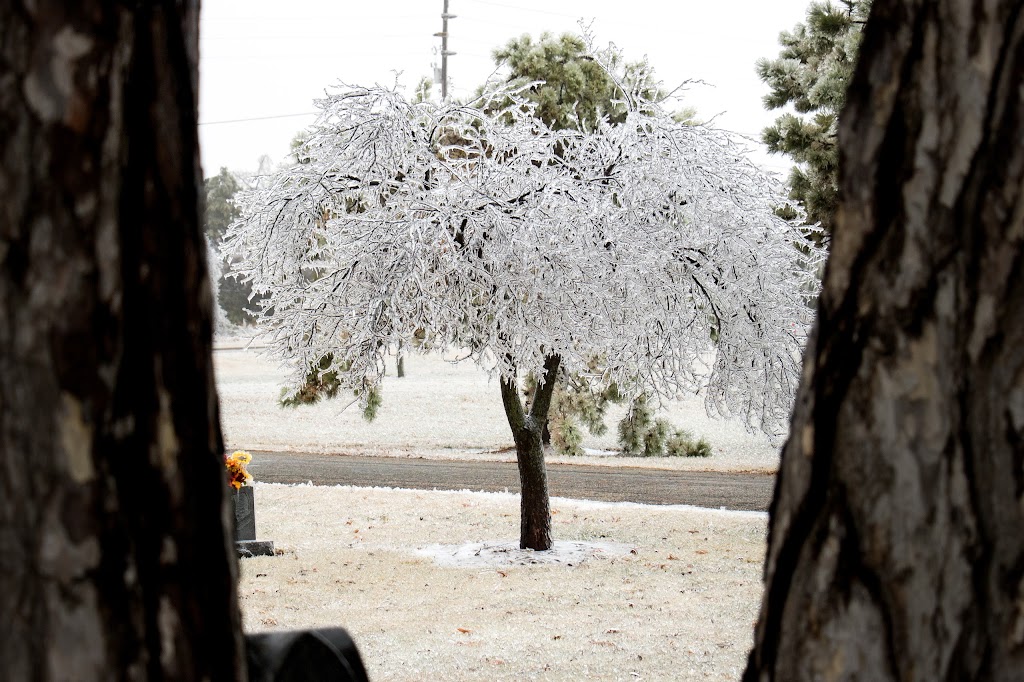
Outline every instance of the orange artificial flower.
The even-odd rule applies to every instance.
[[[253,477],[246,471],[246,466],[251,460],[251,455],[243,451],[236,451],[230,455],[225,457],[225,464],[228,476],[228,482],[236,490],[251,483]]]

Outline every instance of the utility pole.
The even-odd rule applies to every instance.
[[[447,63],[447,56],[457,54],[448,50],[448,20],[456,18],[456,15],[449,14],[449,0],[444,0],[443,4],[442,21],[442,31],[433,35],[441,38],[441,68],[440,72],[441,94],[442,101],[447,99],[448,76]]]

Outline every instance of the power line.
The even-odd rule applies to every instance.
[[[579,16],[544,10],[526,8],[520,6],[485,0],[468,0],[479,4],[516,10],[523,12],[551,15],[565,18],[578,19]]]
[[[337,33],[313,34],[308,33],[280,34],[267,34],[261,35],[236,33],[229,35],[213,35],[205,34],[201,37],[201,41],[220,41],[224,40],[239,41],[262,40],[298,40],[307,41],[333,39],[337,38]],[[372,40],[389,39],[412,39],[418,37],[418,34],[408,33],[373,33]]]
[[[207,121],[199,122],[198,125],[215,125],[237,123],[266,120],[290,118],[305,116],[316,115],[320,112],[305,112],[301,113],[285,114],[257,117],[243,118],[237,119],[214,121]]]

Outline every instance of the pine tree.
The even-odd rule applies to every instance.
[[[220,243],[227,228],[238,216],[238,210],[232,202],[235,195],[240,188],[239,183],[226,167],[221,167],[218,174],[204,179],[205,200],[205,209],[203,217],[203,230],[210,242],[216,245]]]
[[[761,134],[770,152],[789,155],[797,164],[790,173],[791,198],[804,206],[808,223],[821,223],[826,235],[831,234],[838,197],[837,182],[838,159],[836,139],[838,113],[843,106],[860,45],[862,28],[870,8],[870,0],[839,0],[838,4],[814,1],[807,10],[807,23],[797,24],[792,32],[781,32],[779,39],[782,49],[777,59],[760,59],[757,64],[758,75],[772,90],[764,99],[764,106],[771,111],[792,106],[796,113],[784,113]]]
[[[493,58],[497,66],[508,68],[505,84],[524,84],[536,82],[524,95],[537,105],[535,115],[551,128],[584,131],[593,130],[598,120],[605,119],[616,125],[625,121],[628,109],[623,92],[639,90],[647,100],[662,100],[665,96],[649,67],[642,61],[624,63],[621,55],[616,55],[616,62],[606,69],[594,59],[588,45],[592,39],[589,35],[563,34],[557,37],[545,31],[536,40],[527,34],[511,40],[503,47],[494,50]],[[680,122],[693,120],[696,112],[691,108],[682,108],[675,115]]]
[[[618,90],[608,72],[590,56],[583,37],[567,33],[557,37],[545,31],[536,41],[527,33],[492,52],[495,64],[508,66],[508,83],[544,81],[528,90],[527,97],[537,103],[536,116],[552,128],[582,130],[592,129],[599,118],[607,117],[614,122],[622,121],[623,109],[614,105]]]
[[[224,260],[220,253],[220,244],[229,225],[238,218],[239,212],[233,201],[241,185],[226,167],[221,167],[218,174],[204,179],[204,189],[205,197],[202,226],[209,242],[211,263],[214,256],[219,260],[216,265],[217,277],[215,301],[230,322],[238,326],[249,320],[249,314],[245,311],[250,307],[251,285],[239,281],[229,275],[231,270],[230,261]]]

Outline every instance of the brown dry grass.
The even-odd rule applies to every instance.
[[[553,518],[556,540],[609,543],[623,552],[605,551],[579,563],[442,567],[416,550],[435,544],[457,545],[514,538],[518,527],[518,497],[508,494],[454,493],[334,487],[256,485],[258,538],[274,540],[282,556],[243,560],[240,590],[246,630],[343,625],[355,637],[373,680],[738,680],[752,639],[752,627],[761,595],[761,567],[765,546],[765,515],[674,507],[652,507],[555,500]]]

